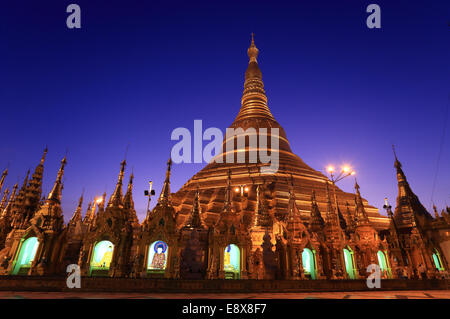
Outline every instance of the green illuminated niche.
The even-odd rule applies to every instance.
[[[350,278],[351,279],[355,279],[352,255],[350,251],[346,248],[343,249],[344,253],[344,258],[346,270],[347,273]]]
[[[440,270],[444,270],[444,269],[441,262],[440,257],[438,252],[436,252],[432,255],[434,263],[437,270],[442,271]]]
[[[30,237],[23,242],[18,255],[14,269],[12,273],[13,275],[17,275],[20,272],[21,268],[30,268],[33,261],[35,257],[39,244],[37,237]]]
[[[383,273],[387,271],[388,269],[387,263],[385,255],[382,251],[378,251],[377,254],[378,262],[381,269]]]
[[[302,258],[303,268],[306,275],[310,275],[312,279],[316,279],[315,265],[314,262],[314,256],[312,252],[309,248],[304,248],[302,254]]]

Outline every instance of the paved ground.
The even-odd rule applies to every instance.
[[[194,299],[198,298],[209,299],[270,299],[274,298],[279,299],[450,299],[450,290],[429,290],[425,291],[387,291],[341,292],[323,292],[301,293],[233,293],[213,294],[215,293],[201,294],[178,294],[172,293],[168,294],[156,293],[110,293],[56,292],[16,292],[0,291],[0,299],[78,299],[82,298],[87,299],[109,299],[113,298],[126,299]]]

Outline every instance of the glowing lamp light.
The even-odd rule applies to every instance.
[[[100,198],[96,200],[96,203],[99,204],[103,201],[102,198]]]
[[[334,171],[334,167],[332,166],[328,166],[327,168],[328,172],[332,173]]]
[[[351,175],[355,175],[356,173],[357,172],[353,171],[352,170]]]
[[[235,190],[236,194],[237,193],[240,191],[239,187],[236,187]]]
[[[347,173],[351,170],[350,169],[348,166],[344,166],[343,168],[343,172],[346,173]]]
[[[248,186],[247,188],[246,186],[244,189],[245,192],[248,192],[249,190]]]

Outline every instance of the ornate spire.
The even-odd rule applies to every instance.
[[[3,172],[0,179],[0,193],[2,189],[2,188],[4,184],[5,179],[8,174],[8,168],[6,168]]]
[[[289,188],[289,192],[288,211],[288,220],[294,220],[294,218],[300,215],[298,208],[296,204],[296,198],[295,193],[293,188],[292,175],[291,178],[291,184]]]
[[[135,210],[134,209],[134,203],[132,195],[133,187],[133,183],[134,175],[135,174],[131,173],[128,184],[126,193],[124,199],[124,208],[131,209]]]
[[[121,163],[121,167],[115,189],[109,200],[108,205],[110,207],[119,207],[123,205],[123,189],[122,191],[123,180],[126,163],[125,159]]]
[[[398,185],[398,189],[397,204],[394,215],[398,228],[409,227],[414,227],[417,220],[422,227],[425,220],[432,221],[432,217],[421,203],[417,196],[413,192],[402,169],[402,166],[398,159],[393,147],[395,160],[394,165],[396,169]]]
[[[25,191],[26,187],[28,183],[29,173],[30,175],[30,169],[28,169],[26,176],[24,179],[24,181],[20,190],[21,191]]]
[[[46,155],[48,151],[48,147],[46,145],[46,149],[45,147],[43,154],[41,158],[40,164],[39,165],[43,166],[45,161]]]
[[[4,192],[4,194],[0,202],[0,212],[2,212],[5,207],[7,202],[7,198],[9,194],[9,189],[7,188]]]
[[[257,185],[257,209],[255,213],[254,227],[255,226],[269,227],[272,226],[273,222],[265,204],[265,201],[264,196],[261,190],[262,186],[261,185]]]
[[[69,225],[75,225],[80,222],[82,221],[81,211],[82,207],[83,199],[83,194],[82,194],[79,199],[78,205],[76,210],[73,215],[70,221],[69,220]]]
[[[12,207],[15,201],[15,196],[18,188],[18,184],[16,183],[13,188],[12,192],[8,201],[5,208],[1,211],[0,218],[3,217],[10,217],[11,213]]]
[[[225,197],[223,211],[225,213],[230,213],[232,212],[231,195],[231,170],[229,169],[227,173],[227,186],[225,192]]]
[[[167,162],[167,168],[166,175],[162,190],[159,198],[158,201],[159,204],[166,204],[166,206],[169,202],[170,192],[170,181],[171,169],[172,161],[170,157],[169,160]]]
[[[317,202],[315,195],[315,191],[313,190],[312,189],[311,202],[311,212],[309,224],[311,228],[313,231],[317,231],[322,230],[323,226],[324,226],[325,222],[321,215]]]
[[[62,178],[64,173],[64,169],[67,162],[66,156],[64,156],[64,157],[61,161],[61,165],[57,175],[57,177],[52,189],[49,194],[47,198],[47,200],[59,203],[61,202],[62,180]]]
[[[12,208],[12,214],[15,221],[14,220],[15,227],[18,227],[24,214],[23,209],[23,208],[25,204],[25,198],[28,181],[30,170],[28,170],[25,178],[24,179],[22,186],[17,195],[17,196],[14,201]]]
[[[29,207],[30,211],[36,210],[40,202],[42,193],[42,183],[44,168],[45,159],[49,148],[46,147],[41,158],[40,163],[36,167],[31,179],[30,180],[26,190],[25,197],[26,199],[25,204]]]
[[[360,188],[357,182],[356,177],[355,179],[355,188],[356,192],[355,197],[355,212],[356,226],[368,225],[369,223],[368,215],[367,214],[364,207],[361,195],[359,190]]]
[[[331,201],[329,191],[328,180],[326,183],[326,193],[327,207],[326,218],[326,222],[333,225],[336,224],[337,219],[336,218],[334,215],[334,212]]]
[[[93,219],[91,215],[92,215],[92,211],[91,208],[92,202],[89,202],[84,219],[83,220],[84,223],[88,223]],[[93,206],[93,214],[95,214],[95,206],[96,204],[94,199]]]
[[[252,33],[252,40],[247,52],[249,57],[249,63],[245,75],[245,79],[243,95],[241,101],[241,108],[239,113],[235,120],[235,122],[248,118],[252,118],[259,117],[275,121],[275,120],[267,104],[267,97],[265,93],[264,86],[262,79],[262,75],[257,62],[257,58],[259,51],[255,45],[253,35]]]
[[[200,195],[199,189],[197,188],[193,205],[190,216],[187,220],[183,227],[183,228],[188,229],[206,229],[206,226],[203,221],[201,217]]]
[[[295,194],[293,188],[293,184],[289,189],[288,213],[287,229],[291,232],[292,236],[297,229],[297,224],[301,222],[300,215],[300,213],[296,204],[296,199]]]

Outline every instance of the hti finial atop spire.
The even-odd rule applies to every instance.
[[[124,206],[125,208],[134,209],[134,204],[132,195],[133,187],[133,182],[134,176],[133,171],[130,176],[129,181],[124,199]]]
[[[43,153],[40,163],[42,165],[44,164],[47,152],[48,152],[48,146],[46,146]]]
[[[62,178],[64,173],[64,169],[67,162],[66,156],[62,159],[60,168],[57,175],[57,178],[51,191],[48,196],[48,200],[53,200],[58,202],[59,203],[61,199],[62,182]]]
[[[8,168],[6,168],[3,172],[0,179],[0,191],[1,191],[6,177],[8,173]]]
[[[122,205],[123,195],[122,184],[123,186],[123,180],[126,163],[125,159],[121,163],[121,167],[116,185],[116,187],[113,194],[112,194],[108,204],[108,206],[117,206],[115,207]]]
[[[251,43],[250,47],[249,47],[247,52],[250,60],[249,62],[257,62],[257,58],[259,51],[257,47],[255,46],[254,39],[254,35],[252,32],[251,37]]]
[[[359,192],[360,186],[358,185],[356,177],[355,178],[355,189],[358,194],[359,194]]]
[[[394,154],[395,160],[394,166],[398,169],[402,168],[401,167],[401,164],[398,159],[397,156],[396,152],[395,147],[396,146],[392,145],[392,149]]]
[[[239,113],[234,122],[235,125],[240,125],[238,121],[251,118],[264,118],[273,121],[275,121],[267,105],[267,97],[265,93],[264,86],[262,79],[262,73],[258,66],[257,59],[259,52],[258,48],[255,46],[253,33],[251,43],[251,44],[247,51],[249,62],[245,74],[244,89],[241,101],[241,108]]]
[[[170,190],[170,183],[171,167],[172,163],[171,156],[167,162],[167,166],[166,175],[162,190],[159,198],[158,203],[162,204],[166,204],[169,202]]]

